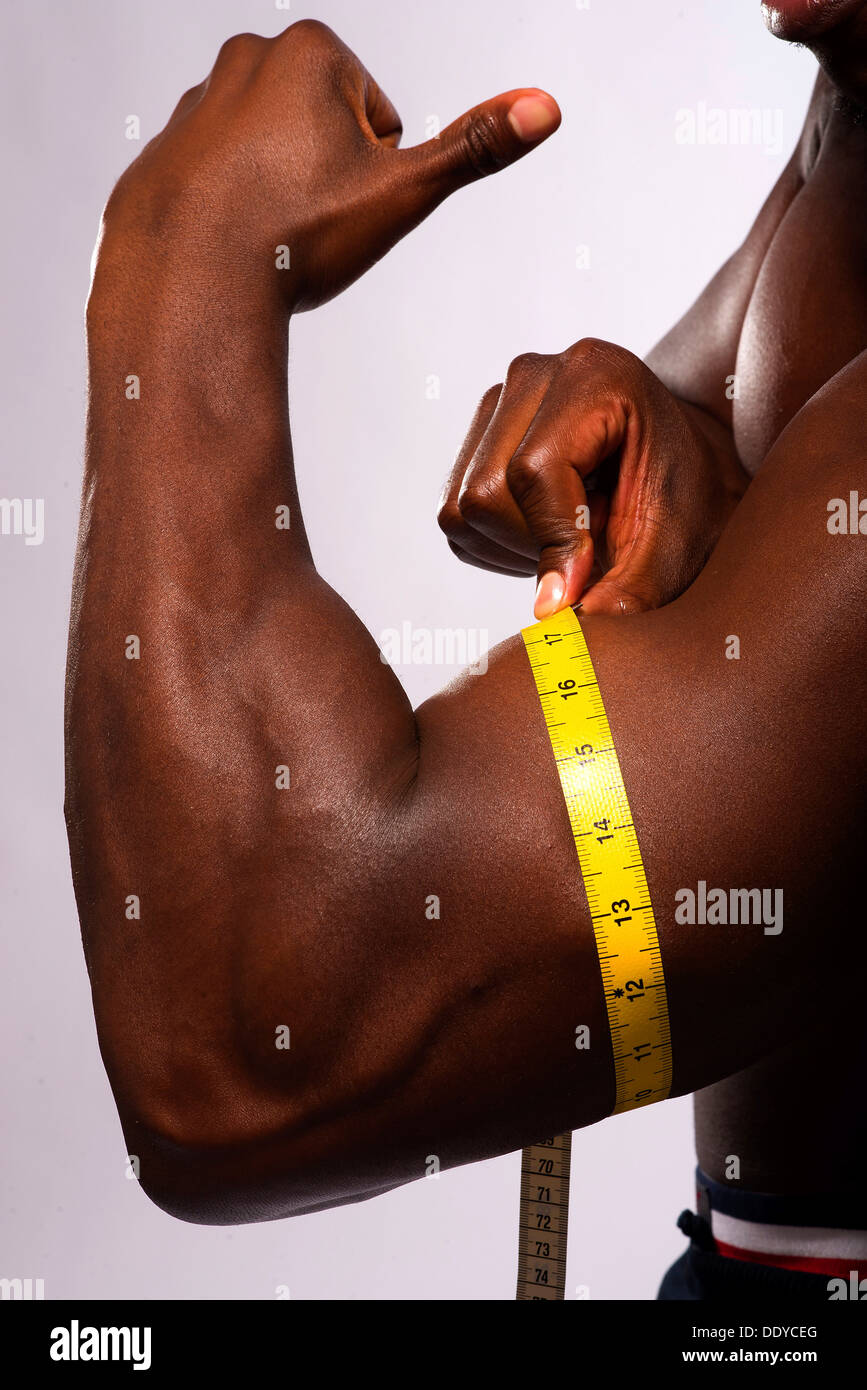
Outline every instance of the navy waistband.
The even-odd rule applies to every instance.
[[[696,1167],[696,1178],[699,1215],[706,1215],[709,1209],[742,1220],[782,1226],[812,1226],[845,1230],[867,1230],[867,1197],[864,1192],[782,1195],[745,1191],[736,1184],[721,1184]]]

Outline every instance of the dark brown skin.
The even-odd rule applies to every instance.
[[[67,809],[73,868],[101,1048],[130,1151],[140,1157],[142,1186],[163,1208],[189,1221],[238,1223],[286,1216],[372,1195],[423,1176],[430,1153],[445,1167],[475,1161],[607,1116],[614,1100],[611,1052],[594,938],[558,778],[521,638],[498,647],[484,676],[468,676],[414,712],[368,633],[312,566],[295,493],[286,398],[286,322],[349,283],[454,188],[528,150],[506,123],[511,93],[444,134],[436,149],[396,150],[397,114],[349,53],[323,26],[304,21],[273,42],[245,36],[225,48],[207,85],[185,96],[168,127],[123,177],[109,204],[88,313],[91,379],[85,490],[69,652]],[[746,244],[648,364],[729,471],[737,457],[753,479],[695,583],[663,608],[589,615],[584,626],[619,752],[654,900],[669,991],[677,1095],[701,1089],[699,1155],[711,1173],[739,1152],[746,1185],[817,1190],[855,1183],[859,1117],[840,1072],[864,1064],[839,1027],[863,969],[859,874],[867,750],[867,562],[864,537],[829,535],[827,501],[866,486],[867,310],[863,284],[866,133],[836,115],[823,79],[799,149]],[[784,889],[785,930],[675,924],[675,892],[697,884]],[[768,1122],[794,1043],[806,1049],[812,1076]],[[724,381],[737,368],[742,394],[732,414]],[[276,245],[291,246],[292,271],[274,269]],[[292,530],[275,528],[275,508],[291,505]],[[141,376],[141,400],[124,398],[128,374]],[[141,637],[140,660],[124,658],[127,635]],[[725,659],[727,635],[739,635],[741,660]],[[128,895],[141,897],[141,920],[125,919]],[[591,1028],[590,1050],[573,1046],[580,1023]],[[291,1049],[274,1046],[279,1026],[291,1028]],[[430,894],[441,898],[440,920],[425,916]],[[290,789],[274,786],[281,765],[291,769]],[[695,526],[717,526],[710,506]],[[821,278],[803,271],[821,256]]]
[[[506,381],[485,394],[444,490],[438,519],[454,552],[468,563],[504,574],[538,574],[536,616],[541,619],[581,600],[582,613],[632,613],[660,606],[681,594],[702,568],[750,480],[738,459],[730,429],[707,411],[676,399],[644,362],[614,344],[585,339],[557,357],[528,353],[512,362]]]

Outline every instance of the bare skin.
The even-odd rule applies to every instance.
[[[798,148],[745,242],[690,312],[648,357],[649,370],[613,345],[579,343],[560,359],[518,358],[505,383],[487,392],[444,491],[440,522],[459,558],[499,572],[563,576],[557,603],[537,603],[537,616],[582,599],[582,613],[636,611],[660,605],[687,586],[726,522],[746,476],[757,475],[776,440],[805,404],[867,345],[867,244],[863,216],[867,202],[867,127],[839,98],[852,90],[852,52],[865,52],[866,23],[863,14],[821,45],[830,75],[820,75]],[[861,1078],[867,1057],[859,1015],[841,1012],[829,997],[829,1027],[824,1045],[792,1016],[789,1045],[695,1097],[698,1161],[708,1174],[723,1182],[732,1153],[741,1158],[741,1185],[767,1192],[836,1192],[855,1184],[867,1126]],[[574,505],[588,499],[580,483],[605,457],[618,460],[619,528],[593,520],[593,544],[575,540]],[[618,423],[626,400],[649,442],[641,448]],[[801,28],[774,23],[788,37],[806,37]],[[521,464],[536,489],[521,492]],[[660,401],[660,382],[673,393]],[[736,374],[737,393],[725,390]]]
[[[757,228],[741,253],[743,272],[736,263],[727,271],[736,285],[761,257],[736,346],[736,370],[744,389],[730,407],[732,429],[739,454],[750,474],[758,472],[779,434],[815,394],[867,346],[867,128],[836,110],[836,87],[821,76],[798,154],[765,209],[766,225]],[[745,1072],[697,1094],[695,1102],[697,1152],[700,1164],[713,1178],[724,1179],[728,1153],[742,1156],[741,1182],[752,1190],[778,1192],[840,1192],[861,1182],[867,1126],[863,1079],[867,1053],[859,1009],[847,1010],[843,973],[825,1001],[827,1024],[818,1036],[792,1015],[786,1028],[789,1044]],[[674,384],[682,382],[684,335],[677,329],[651,357],[651,364]],[[806,589],[813,584],[811,546],[805,539],[792,537],[792,561]],[[836,931],[836,921],[820,910],[815,929]],[[739,294],[722,289],[726,313]],[[865,491],[864,464],[852,486]],[[714,337],[711,325],[703,314],[706,340]],[[826,861],[828,876],[834,873],[833,861]],[[822,470],[824,449],[815,460]]]
[[[75,883],[101,1047],[130,1152],[140,1156],[142,1186],[159,1205],[188,1221],[237,1222],[276,1218],[373,1195],[422,1176],[430,1152],[449,1167],[604,1119],[613,1104],[613,1071],[595,944],[556,771],[520,637],[500,646],[483,677],[467,677],[414,712],[366,631],[313,567],[295,494],[286,399],[286,326],[292,314],[338,292],[453,189],[532,148],[506,124],[510,93],[428,152],[397,151],[395,112],[330,31],[305,21],[276,40],[237,40],[119,184],[108,209],[88,313],[91,378],[85,492],[69,651],[67,812]],[[714,1173],[724,1153],[742,1152],[745,1184],[822,1191],[827,1163],[837,1189],[855,1184],[856,1151],[845,1153],[838,1105],[797,1170],[780,1164],[754,1114],[790,1067],[790,1037],[807,1039],[817,1093],[840,1085],[840,956],[824,950],[830,925],[852,980],[864,961],[857,904],[867,750],[867,565],[863,537],[829,535],[827,502],[865,484],[867,357],[858,226],[865,133],[833,117],[820,87],[800,150],[745,247],[649,362],[670,392],[729,432],[751,482],[693,585],[661,609],[589,615],[584,626],[623,766],[656,910],[670,996],[676,1095],[701,1090],[699,1158]],[[676,924],[675,891],[698,883],[784,889],[785,930]],[[773,355],[783,309],[814,355],[794,373]],[[820,285],[792,280],[818,238],[825,251]],[[723,387],[735,361],[745,389],[729,415]],[[218,268],[198,255],[203,239],[224,249]],[[292,247],[292,270],[274,269],[276,245]],[[576,1024],[589,1023],[593,1046],[575,1050]],[[141,400],[124,398],[128,373],[141,376]],[[275,508],[290,504],[292,530],[274,527]],[[124,659],[128,634],[141,637],[140,659]],[[741,661],[724,657],[730,633],[740,636]],[[427,895],[441,897],[441,919],[425,918]],[[129,894],[141,898],[141,920],[124,916]],[[274,1047],[279,1027],[291,1028],[291,1049]],[[274,786],[280,766],[291,769],[290,789]],[[814,1124],[820,1100],[801,1098]]]

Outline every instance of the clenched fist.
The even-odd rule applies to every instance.
[[[526,354],[512,362],[504,383],[491,388],[482,399],[442,494],[438,520],[454,552],[466,562],[501,573],[539,576],[535,613],[541,619],[581,599],[584,612],[628,613],[659,606],[679,595],[695,578],[749,481],[731,451],[717,449],[713,435],[699,424],[695,410],[676,400],[650,369],[629,351],[609,343],[586,338],[557,356]]]

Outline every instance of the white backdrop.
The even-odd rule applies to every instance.
[[[0,132],[7,200],[0,226],[0,272],[7,309],[0,379],[3,497],[45,498],[45,542],[27,547],[22,536],[0,535],[3,921],[0,1277],[44,1278],[46,1297],[270,1298],[284,1285],[295,1299],[513,1298],[519,1155],[444,1174],[372,1202],[283,1223],[232,1229],[194,1228],[162,1214],[125,1175],[125,1149],[96,1044],[67,859],[62,813],[62,689],[69,593],[80,478],[84,391],[82,311],[99,212],[113,180],[142,146],[125,138],[126,117],[139,115],[143,142],[160,128],[182,92],[205,76],[223,39],[242,29],[269,34],[308,14],[325,20],[353,47],[402,112],[406,145],[421,140],[431,115],[445,123],[486,96],[523,84],[547,88],[563,106],[564,127],[520,165],[459,194],[344,297],[296,323],[290,386],[302,500],[318,566],[375,634],[401,625],[488,630],[491,645],[531,619],[532,586],[458,565],[434,523],[437,492],[479,397],[521,350],[557,351],[588,333],[646,352],[740,240],[796,140],[813,77],[813,61],[766,35],[756,0],[463,0],[330,0],[279,10],[271,0],[42,0],[4,0]],[[576,1134],[568,1296],[587,1285],[591,1298],[652,1298],[664,1268],[685,1246],[674,1219],[692,1197],[691,1105],[683,1099]],[[678,142],[678,111],[717,108],[768,112],[767,140],[747,145]],[[434,691],[454,670],[410,666],[400,672],[415,703]]]

